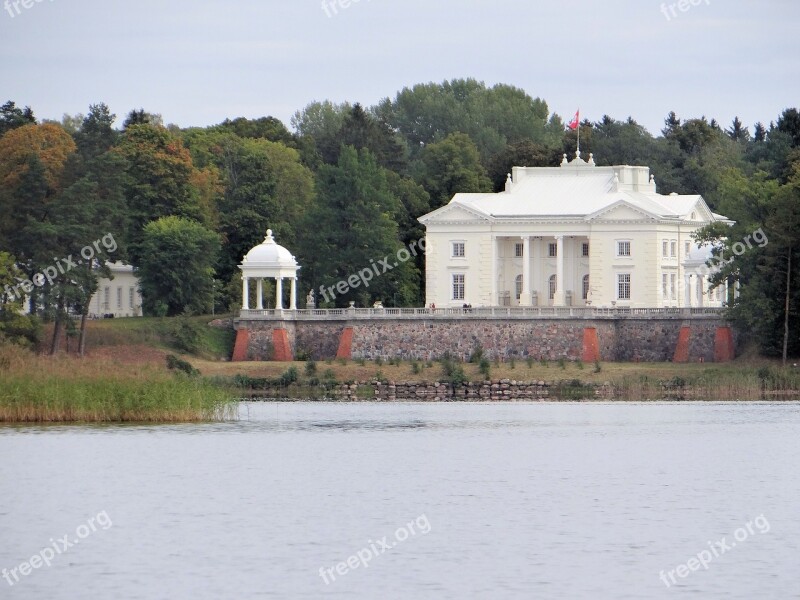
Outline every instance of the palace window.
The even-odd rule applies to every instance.
[[[662,244],[662,257],[667,259],[668,255],[668,241],[663,239]]]
[[[589,274],[583,276],[582,281],[582,296],[583,300],[588,300],[590,288],[590,283]]]
[[[548,246],[548,256],[552,258],[557,257],[557,243],[549,243]]]
[[[118,309],[122,309],[123,305],[123,288],[118,286],[117,291],[117,307]]]
[[[550,275],[549,282],[549,299],[552,300],[554,299],[557,286],[557,275]]]
[[[582,242],[582,257],[589,257],[589,244],[588,242],[584,242],[583,244]]]
[[[110,309],[110,289],[109,285],[104,287],[103,298],[103,307],[106,311]]]
[[[677,299],[677,274],[670,274],[670,296],[673,300]]]
[[[631,257],[631,241],[617,241],[617,257]]]
[[[662,274],[662,296],[663,300],[667,300],[669,299],[668,292],[668,275],[666,274]]]
[[[452,282],[453,300],[465,300],[465,274],[453,274],[452,278]]]
[[[685,243],[685,255],[687,255],[688,256],[690,252],[690,243],[691,242],[687,241]]]
[[[523,277],[521,274],[516,276],[515,281],[515,288],[516,300],[520,300],[523,288]]]
[[[129,308],[133,309],[134,307],[135,309],[135,290],[132,286],[129,289]]]
[[[515,243],[515,257],[518,258],[522,258],[524,255],[524,247],[523,243]]]
[[[623,273],[617,275],[617,298],[620,300],[631,300],[631,274],[621,274]]]
[[[670,256],[671,258],[675,258],[677,254],[677,241],[673,239],[670,243]]]
[[[465,242],[452,242],[452,258],[461,258],[465,257]]]

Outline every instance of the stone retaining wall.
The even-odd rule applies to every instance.
[[[551,360],[565,359],[576,360],[585,356],[585,331],[595,329],[600,361],[670,361],[675,357],[681,328],[688,328],[688,346],[682,353],[688,361],[713,361],[715,356],[715,337],[718,327],[730,327],[724,320],[711,318],[690,319],[648,318],[602,319],[541,319],[511,320],[474,318],[470,319],[386,319],[343,321],[292,321],[238,320],[235,327],[249,331],[247,360],[271,360],[274,356],[272,329],[286,328],[293,355],[321,360],[335,357],[345,328],[352,328],[351,358],[384,359],[395,358],[425,360],[437,359],[447,353],[466,361],[476,347],[481,347],[488,359],[533,358]]]

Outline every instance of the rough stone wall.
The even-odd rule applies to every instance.
[[[439,358],[447,352],[458,358],[467,359],[475,347],[480,346],[489,359],[532,358],[576,360],[582,356],[584,328],[592,327],[597,329],[601,361],[669,361],[673,358],[681,326],[690,326],[692,331],[689,343],[689,361],[713,361],[716,328],[726,324],[718,319],[696,319],[692,320],[643,318],[613,320],[563,319],[502,320],[498,319],[409,320],[403,319],[386,319],[342,321],[299,321],[295,322],[239,321],[237,328],[250,328],[250,343],[248,356],[250,360],[269,360],[273,355],[271,330],[275,327],[286,327],[293,352],[306,354],[317,360],[336,357],[341,335],[346,327],[353,327],[352,358],[385,359],[396,357],[425,360]]]
[[[339,339],[348,323],[342,322],[332,322],[304,321],[296,323],[296,342],[292,346],[296,355],[305,354],[315,360],[321,360],[335,357],[339,346]]]
[[[290,347],[296,353],[296,330],[295,323],[291,322],[284,322],[277,324],[273,322],[265,321],[248,321],[246,322],[241,322],[237,325],[237,329],[247,328],[250,332],[247,356],[247,361],[268,361],[273,359],[275,352],[273,341],[273,330],[277,327],[287,329]]]

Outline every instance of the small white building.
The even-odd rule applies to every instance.
[[[135,276],[133,266],[120,262],[107,263],[114,279],[101,278],[98,283],[98,290],[92,298],[89,307],[89,315],[94,318],[99,318],[112,315],[116,318],[123,317],[135,317],[142,316],[142,298],[138,278]]]
[[[503,193],[457,193],[447,205],[418,219],[426,228],[426,302],[440,307],[481,306],[536,306],[661,307],[722,306],[726,297],[723,289],[709,294],[707,276],[697,269],[697,260],[710,251],[696,246],[691,234],[713,221],[732,222],[724,216],[713,213],[700,195],[659,195],[648,166],[596,166],[591,153],[587,162],[577,156],[570,163],[565,155],[560,167],[514,167]]]

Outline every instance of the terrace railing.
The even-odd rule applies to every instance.
[[[727,309],[717,307],[663,308],[600,307],[478,307],[474,308],[356,308],[283,310],[274,309],[256,310],[240,310],[239,320],[285,320],[290,321],[327,320],[339,321],[385,319],[426,320],[431,319],[621,319],[671,318],[678,319],[721,318]]]

